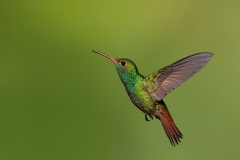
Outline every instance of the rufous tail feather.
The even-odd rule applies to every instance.
[[[169,139],[171,144],[174,146],[177,144],[178,144],[182,141],[179,140],[183,138],[183,137],[182,133],[179,130],[175,124],[166,106],[162,106],[163,104],[165,105],[163,101],[161,102],[163,102],[160,107],[159,112],[157,112],[156,117],[157,118],[161,121],[162,124],[166,134],[167,135]]]

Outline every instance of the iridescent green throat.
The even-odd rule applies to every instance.
[[[143,77],[138,71],[136,67],[132,67],[132,68],[128,70],[124,70],[121,66],[117,65],[115,65],[119,76],[127,91],[133,93],[135,90],[138,83],[144,79],[144,75]]]

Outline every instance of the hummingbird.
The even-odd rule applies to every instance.
[[[92,50],[93,52],[103,56],[111,60],[114,64],[116,68],[118,74],[132,103],[145,114],[145,120],[150,122],[149,117],[152,119],[154,117],[160,120],[167,136],[172,146],[180,143],[183,135],[180,131],[175,124],[171,115],[163,99],[165,96],[183,83],[196,73],[202,69],[210,60],[214,53],[207,52],[203,52],[194,54],[177,61],[167,66],[166,66],[147,76],[140,74],[136,65],[132,60],[125,58],[114,58],[108,55],[96,50]]]

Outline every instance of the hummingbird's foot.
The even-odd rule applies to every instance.
[[[150,120],[148,119],[148,115],[153,121],[153,117],[150,115],[145,114],[145,119],[148,123]]]
[[[148,123],[150,121],[147,116],[147,114],[145,114],[145,119]]]
[[[150,114],[149,116],[153,121],[153,118]]]

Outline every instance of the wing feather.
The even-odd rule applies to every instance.
[[[170,65],[165,67],[150,75],[145,78],[150,79],[152,80],[151,84],[156,84],[155,87],[152,92],[152,95],[159,101],[164,98],[167,94],[176,88],[183,83],[192,76],[199,71],[205,66],[206,66],[209,61],[213,55],[213,53],[203,52],[202,53],[198,53],[187,57],[180,60]],[[151,77],[155,77],[153,78],[149,78]]]

